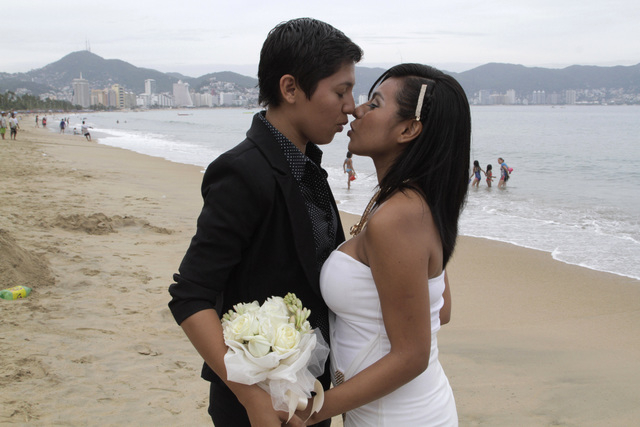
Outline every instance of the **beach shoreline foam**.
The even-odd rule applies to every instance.
[[[208,384],[198,377],[202,361],[169,313],[167,289],[194,232],[201,205],[200,190],[202,167],[181,164],[87,141],[82,136],[62,135],[33,127],[32,117],[24,116],[17,141],[0,140],[0,162],[3,184],[0,190],[0,288],[26,284],[34,289],[25,300],[1,301],[0,423],[33,424],[96,425],[107,419],[111,425],[208,425]],[[453,320],[439,334],[440,358],[454,388],[461,425],[630,425],[640,417],[637,401],[640,384],[640,281],[554,261],[551,254],[489,240],[462,236],[448,270],[453,294]],[[341,213],[346,230],[358,216]]]

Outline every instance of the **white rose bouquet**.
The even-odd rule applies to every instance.
[[[222,324],[225,342],[229,348],[224,358],[228,380],[248,385],[256,384],[271,395],[274,409],[289,412],[289,420],[297,408],[301,410],[305,408],[313,390],[316,394],[311,413],[315,412],[321,408],[324,396],[322,387],[316,378],[322,374],[329,350],[319,331],[312,330],[308,320],[310,312],[292,292],[283,297],[270,297],[260,306],[257,301],[233,305],[234,309],[223,315]]]

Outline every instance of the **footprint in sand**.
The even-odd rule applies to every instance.
[[[143,344],[139,344],[134,347],[135,351],[139,354],[147,356],[157,356],[162,354],[162,353],[152,350],[147,345]]]

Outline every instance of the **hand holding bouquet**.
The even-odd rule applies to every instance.
[[[234,309],[223,315],[222,322],[225,343],[229,348],[224,358],[228,380],[248,385],[256,384],[271,395],[274,409],[289,412],[289,420],[296,409],[301,410],[305,408],[313,390],[316,394],[311,413],[315,412],[321,408],[323,401],[323,388],[315,378],[322,374],[329,349],[319,331],[312,330],[308,320],[310,312],[292,292],[285,297],[270,297],[260,306],[257,301],[233,305]]]

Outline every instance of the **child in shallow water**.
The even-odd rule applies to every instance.
[[[481,179],[481,172],[486,174],[481,168],[479,164],[479,161],[475,160],[474,163],[472,175],[469,178],[474,177],[473,181],[471,185],[474,186],[479,187],[479,183]]]
[[[486,168],[485,177],[486,175],[486,181],[489,188],[490,186],[491,188],[493,179],[492,170],[492,165],[490,164],[488,164]]]

